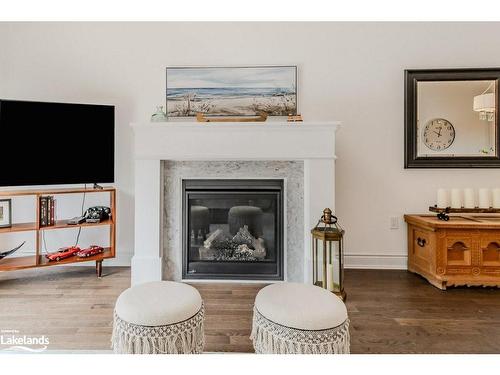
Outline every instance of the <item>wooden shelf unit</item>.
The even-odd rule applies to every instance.
[[[10,227],[0,228],[0,233],[9,233],[18,232],[29,231],[33,231],[37,229],[36,222],[29,222],[27,223],[15,223]]]
[[[90,261],[96,261],[96,272],[98,277],[101,277],[102,265],[103,260],[116,257],[116,189],[113,187],[106,187],[102,189],[87,189],[81,188],[30,190],[0,191],[0,197],[35,196],[36,214],[36,221],[24,223],[13,223],[11,227],[5,228],[0,228],[0,234],[31,231],[35,231],[36,238],[35,243],[35,255],[23,256],[17,257],[13,256],[9,256],[0,260],[0,271],[8,271],[20,269],[33,268],[56,265],[76,263]],[[97,223],[84,223],[76,225],[68,225],[68,219],[57,220],[54,226],[40,226],[40,197],[48,195],[73,194],[82,194],[84,193],[109,193],[110,199],[111,218]],[[109,226],[109,247],[104,247],[104,252],[90,257],[82,258],[74,256],[58,261],[49,261],[42,253],[40,238],[42,231],[76,228],[95,227],[98,226]]]
[[[57,220],[54,225],[48,226],[40,227],[40,230],[46,230],[63,229],[68,229],[81,227],[85,227],[102,226],[113,225],[113,219],[107,219],[109,220],[105,220],[98,223],[84,223],[73,225],[69,225],[68,222],[70,220]]]

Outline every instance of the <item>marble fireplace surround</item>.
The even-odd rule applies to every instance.
[[[164,168],[163,233],[163,278],[169,280],[181,280],[181,266],[182,268],[181,234],[180,219],[182,215],[181,188],[181,180],[186,179],[265,179],[270,178],[284,180],[285,184],[284,196],[285,200],[284,211],[285,245],[284,252],[284,276],[289,281],[303,281],[303,246],[302,239],[304,238],[303,211],[304,178],[302,161],[171,161],[163,161]]]
[[[290,123],[278,121],[269,121],[262,123],[204,123],[188,122],[142,123],[131,124],[134,132],[135,186],[135,244],[132,262],[132,284],[165,279],[178,280],[181,274],[180,219],[179,207],[181,203],[180,186],[182,178],[281,178],[285,179],[286,218],[285,281],[311,281],[310,231],[325,206],[334,209],[335,197],[335,134],[340,122],[316,122]]]

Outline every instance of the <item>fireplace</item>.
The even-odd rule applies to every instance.
[[[281,279],[292,282],[312,282],[312,268],[310,230],[317,222],[319,213],[326,207],[335,208],[335,134],[340,123],[333,121],[305,121],[291,125],[285,121],[276,120],[263,123],[213,123],[209,126],[195,121],[160,123],[139,123],[131,125],[134,132],[134,168],[135,172],[134,203],[135,216],[133,256],[131,262],[131,282],[134,286],[148,281],[169,280],[181,281],[187,274],[187,259],[183,254],[182,211],[183,207],[182,180],[199,179],[246,179],[250,176],[262,179],[279,179],[284,181],[283,197],[284,215],[282,222],[284,226],[282,253],[276,260],[282,263],[275,266],[276,275],[282,272]],[[123,245],[122,254],[126,254],[127,247]],[[235,280],[245,281],[243,277],[235,277]],[[262,273],[257,279],[266,279]]]
[[[283,280],[284,250],[284,226],[283,222],[284,212],[284,184],[282,179],[185,179],[182,183],[183,200],[182,205],[182,279],[235,279],[258,280]]]

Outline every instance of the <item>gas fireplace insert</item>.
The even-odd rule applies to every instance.
[[[183,199],[182,216],[183,279],[283,280],[284,244],[283,204],[284,200],[284,181],[279,179],[187,179],[182,182]]]

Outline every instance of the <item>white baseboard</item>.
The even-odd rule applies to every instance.
[[[407,255],[383,254],[346,254],[344,258],[345,260],[345,268],[356,269],[384,269],[407,270]]]

